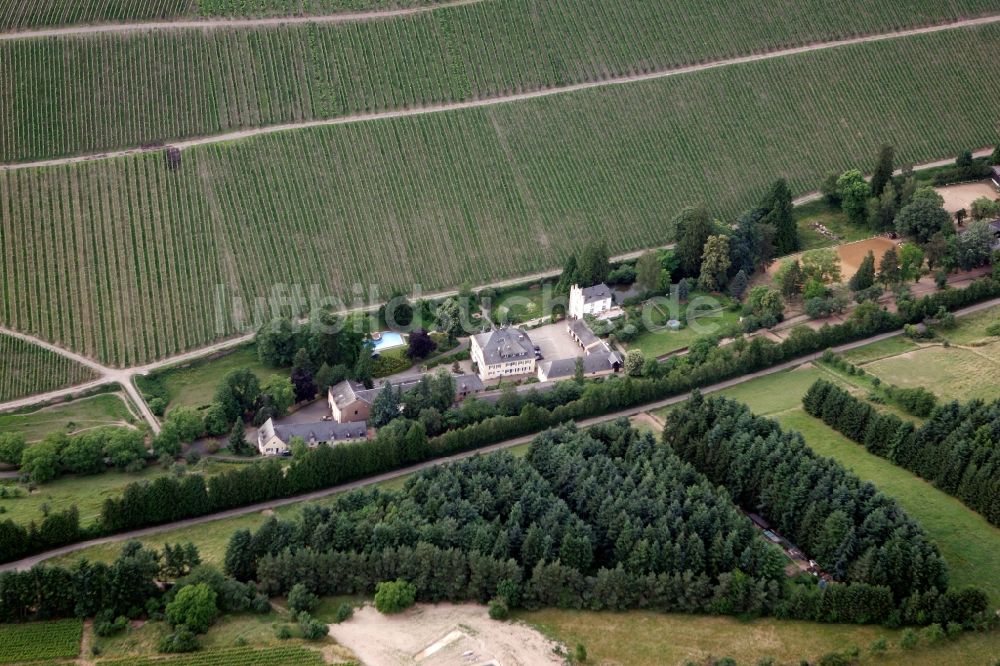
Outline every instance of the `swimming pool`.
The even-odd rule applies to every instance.
[[[403,336],[400,333],[392,331],[387,331],[379,333],[372,333],[373,340],[369,343],[372,345],[372,352],[376,354],[386,350],[405,345]]]

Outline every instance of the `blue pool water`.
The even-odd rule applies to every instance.
[[[372,349],[373,353],[378,353],[385,350],[405,345],[403,337],[400,333],[391,331],[381,332],[380,339],[371,341]]]

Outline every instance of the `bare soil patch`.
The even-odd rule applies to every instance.
[[[836,250],[841,262],[842,279],[847,280],[855,274],[869,251],[874,253],[876,260],[876,269],[882,256],[887,250],[896,247],[896,242],[884,237],[876,237],[866,240],[837,246]]]
[[[338,643],[351,650],[367,666],[399,666],[413,664],[436,666],[447,664],[467,664],[471,666],[527,666],[558,665],[563,663],[552,650],[557,644],[526,625],[514,622],[500,622],[489,619],[486,607],[472,604],[453,605],[449,604],[429,605],[421,604],[399,615],[387,616],[378,613],[371,604],[359,609],[349,621],[330,626],[331,635]]]
[[[944,198],[944,209],[953,214],[961,209],[969,210],[971,203],[982,196],[992,200],[997,199],[1000,195],[997,190],[989,180],[975,182],[935,188],[936,192]]]

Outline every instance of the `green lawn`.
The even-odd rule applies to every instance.
[[[206,651],[231,648],[241,645],[251,646],[256,648],[281,645],[291,648],[298,646],[311,646],[319,649],[336,645],[329,638],[313,643],[304,642],[300,638],[278,639],[275,632],[277,626],[290,623],[294,633],[296,629],[289,614],[284,611],[276,611],[263,615],[244,613],[227,614],[219,617],[206,633],[199,638],[202,649]],[[137,628],[131,628],[118,635],[104,638],[96,637],[95,642],[104,658],[118,659],[133,656],[153,657],[157,655],[157,642],[171,630],[166,622],[148,622]],[[340,647],[334,647],[339,656],[347,656]],[[288,664],[301,663],[291,660],[279,662]]]
[[[955,329],[948,331],[941,331],[939,335],[954,344],[977,346],[981,344],[990,344],[1000,341],[1000,337],[987,335],[986,329],[992,325],[1000,324],[1000,306],[999,306],[959,318]]]
[[[864,365],[864,369],[882,380],[905,388],[924,387],[936,394],[940,400],[996,399],[998,392],[997,378],[1000,374],[1000,340],[990,344],[974,348],[946,347],[938,345],[925,346],[918,350],[881,359]]]
[[[118,393],[99,395],[49,406],[32,412],[0,415],[0,432],[22,432],[30,442],[40,440],[50,433],[62,431],[72,432],[109,425],[134,424],[138,422]]]
[[[890,644],[888,652],[880,658],[863,657],[862,664],[890,664],[910,666],[937,666],[945,664],[993,664],[1000,651],[1000,632],[994,631],[987,634],[969,634],[930,647],[923,643],[915,650],[904,650],[897,646],[902,632],[877,626],[838,625],[767,619],[744,621],[735,618],[659,613],[644,611],[617,613],[546,609],[541,611],[516,613],[514,618],[527,622],[573,649],[578,643],[586,646],[589,662],[606,666],[654,666],[692,663],[710,663],[709,658],[732,657],[741,665],[755,664],[761,659],[770,657],[785,665],[809,659],[812,664],[822,654],[859,647],[864,653],[873,640],[884,636]]]
[[[917,350],[919,346],[909,338],[899,335],[884,340],[850,350],[842,354],[846,360],[856,365],[861,365],[881,359]]]
[[[872,235],[871,231],[850,223],[846,214],[838,208],[831,208],[823,201],[815,201],[795,208],[794,213],[798,228],[803,251],[824,247],[830,247],[843,243],[866,239]],[[842,240],[837,241],[821,234],[812,227],[814,223],[822,224]]]
[[[953,585],[980,585],[989,593],[993,603],[1000,606],[1000,530],[956,499],[936,489],[932,485],[886,460],[871,454],[802,410],[801,398],[812,383],[820,377],[847,385],[844,379],[822,368],[806,366],[752,380],[725,390],[721,394],[746,403],[756,413],[776,418],[784,427],[801,432],[810,446],[818,453],[832,457],[864,479],[872,481],[879,489],[898,500],[905,510],[923,526],[944,555],[949,566]],[[670,408],[658,411],[664,415]]]
[[[544,308],[546,288],[540,284],[535,286],[511,291],[503,294],[496,299],[491,310],[491,318],[496,324],[507,323],[519,323],[551,314],[551,301],[547,312]]]
[[[135,481],[150,480],[171,473],[158,465],[147,466],[142,472],[130,473],[114,470],[91,476],[65,476],[37,487],[34,491],[28,493],[25,486],[21,486],[22,496],[12,499],[0,499],[1,519],[9,518],[20,524],[26,524],[33,520],[41,521],[45,507],[56,513],[75,504],[80,512],[81,525],[88,526],[99,516],[104,500],[109,497],[118,497],[126,485]],[[204,460],[197,465],[199,472],[209,475],[221,472],[227,467],[239,463],[232,463]],[[13,480],[7,480],[8,485],[14,485]]]
[[[677,311],[671,312],[670,306],[644,310],[643,319],[649,319],[648,323],[644,321],[642,326],[663,327],[667,320],[684,315],[689,316],[688,326],[676,331],[664,328],[657,330],[647,330],[626,345],[630,349],[639,349],[647,358],[660,356],[683,349],[691,344],[699,337],[715,333],[722,329],[738,323],[741,315],[739,311],[734,311],[729,308],[732,302],[731,298],[718,294],[710,294],[695,291],[691,294],[688,303],[676,305]],[[688,313],[689,307],[705,304],[706,309],[700,309],[698,317],[691,317]],[[707,307],[717,302],[718,307]]]
[[[185,406],[197,408],[211,404],[216,390],[225,376],[234,370],[251,369],[263,382],[275,375],[287,376],[288,371],[284,369],[277,369],[266,366],[258,360],[256,347],[252,345],[240,348],[223,356],[206,361],[194,363],[187,366],[168,369],[146,378],[137,378],[137,384],[142,391],[149,393],[151,384],[158,383],[165,389],[168,397],[168,409],[179,406]]]
[[[944,555],[951,573],[951,584],[955,586],[976,585],[986,590],[995,606],[1000,606],[1000,529],[989,524],[984,518],[961,503],[958,499],[938,490],[931,484],[884,459],[873,455],[800,409],[776,415],[784,427],[801,432],[811,448],[819,454],[832,457],[863,479],[871,481],[882,491],[898,500],[903,508],[920,523]]]

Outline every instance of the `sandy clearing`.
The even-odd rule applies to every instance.
[[[944,209],[953,214],[963,208],[968,210],[974,200],[983,197],[993,200],[1000,198],[1000,193],[989,180],[975,182],[935,188],[936,192],[944,198]]]
[[[423,666],[442,666],[446,664],[466,664],[470,666],[522,666],[558,665],[563,663],[552,650],[558,645],[527,625],[513,622],[500,622],[489,619],[486,606],[471,604],[420,604],[396,616],[383,616],[369,604],[357,611],[350,620],[343,623],[330,625],[330,634],[338,643],[351,650],[367,666],[400,666],[419,663]]]
[[[876,237],[866,240],[837,246],[836,250],[841,262],[842,279],[849,280],[856,272],[869,251],[873,252],[876,260],[876,269],[878,268],[879,262],[886,251],[897,246],[896,242],[884,237]]]

